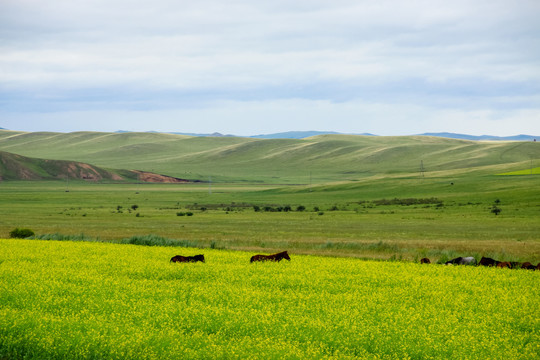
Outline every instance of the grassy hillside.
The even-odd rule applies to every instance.
[[[136,180],[136,173],[127,171],[123,172],[121,177],[120,172],[115,172],[87,164],[73,161],[52,160],[32,158],[6,152],[0,150],[0,180],[49,180],[80,179],[97,181],[104,180],[122,180],[127,179]]]
[[[420,136],[396,137],[381,137],[338,135],[323,135],[305,139],[261,139],[230,137],[192,137],[180,135],[149,133],[102,133],[92,132],[58,133],[0,131],[0,150],[27,156],[87,162],[101,167],[136,169],[160,173],[182,178],[204,180],[211,178],[213,182],[255,182],[291,184],[326,183],[336,181],[353,181],[367,177],[410,176],[421,176],[421,168],[424,176],[435,176],[453,174],[494,174],[522,170],[530,167],[531,159],[537,165],[540,158],[540,144],[531,142],[480,142]]]
[[[113,181],[129,181],[158,182],[175,183],[188,181],[180,179],[148,172],[129,170],[114,170],[97,167],[89,164],[73,161],[32,158],[6,152],[0,150],[0,181],[11,180],[68,180]]]

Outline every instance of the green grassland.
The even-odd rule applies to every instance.
[[[506,260],[540,262],[540,177],[535,175],[503,176],[499,174],[532,168],[540,156],[540,144],[532,142],[478,142],[420,136],[406,137],[385,137],[328,135],[299,140],[293,139],[266,140],[234,137],[206,138],[154,133],[32,133],[0,131],[0,150],[26,156],[60,160],[79,161],[106,168],[136,169],[205,182],[186,184],[143,184],[130,180],[124,183],[68,181],[0,181],[0,236],[6,237],[14,227],[32,228],[37,234],[85,235],[90,238],[109,241],[141,235],[153,234],[196,246],[274,251],[286,248],[301,253],[388,259],[392,258],[412,260],[425,256],[438,260],[461,255],[488,255]],[[274,212],[254,211],[254,206],[277,208],[305,206],[305,211]],[[494,206],[501,210],[498,216],[492,213]],[[176,216],[190,211],[194,216]]]
[[[38,234],[86,235],[106,241],[140,235],[153,234],[168,238],[191,242],[195,246],[234,249],[256,249],[269,251],[288,249],[300,253],[366,257],[387,259],[393,257],[411,260],[427,255],[433,259],[464,255],[492,255],[507,260],[540,261],[539,221],[540,201],[536,177],[493,177],[457,179],[452,186],[441,179],[420,179],[380,180],[375,184],[368,182],[329,186],[214,185],[200,184],[112,184],[45,182],[0,182],[0,236],[6,237],[14,227],[31,228]],[[394,198],[424,200],[428,202],[408,205],[393,202]],[[265,205],[276,209],[288,205],[292,208],[289,212],[262,212]],[[501,212],[497,217],[490,211],[498,198]],[[253,205],[261,206],[261,211],[255,213]],[[177,216],[190,211],[194,216]],[[304,206],[306,211],[295,211],[300,206]]]
[[[539,175],[540,173],[540,167],[532,168],[532,167],[529,169],[527,169],[510,172],[504,173],[500,175]]]
[[[366,261],[355,259],[292,255],[291,262],[250,264],[249,259],[253,252],[246,252],[204,249],[206,263],[186,264],[169,263],[170,257],[176,254],[192,255],[201,253],[201,249],[183,249],[113,244],[2,239],[0,243],[0,359],[211,359],[216,358],[239,359],[253,358],[276,359],[417,359],[421,358],[444,359],[534,359],[540,356],[539,273],[523,270]]]
[[[391,137],[325,135],[304,139],[261,139],[230,137],[191,137],[178,135],[149,133],[104,133],[90,132],[64,133],[30,133],[7,131],[0,131],[0,150],[26,156],[50,159],[79,161],[106,168],[132,169],[149,171],[185,179],[219,182],[293,184],[324,184],[335,181],[355,181],[359,179],[411,175],[418,175],[422,165],[426,176],[455,176],[461,174],[494,174],[531,168],[531,160],[540,160],[540,144],[529,142],[479,142],[421,136]]]

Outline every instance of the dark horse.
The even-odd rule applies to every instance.
[[[286,250],[282,252],[271,255],[255,255],[251,257],[250,262],[251,263],[258,261],[276,261],[278,262],[282,260],[282,259],[286,259],[290,261],[290,258]]]
[[[204,255],[187,256],[175,255],[177,256],[172,257],[170,261],[171,262],[196,262],[200,261],[201,262],[205,262],[205,260]]]
[[[521,269],[525,269],[534,270],[536,269],[536,266],[532,265],[530,262],[526,262],[521,265]]]
[[[486,257],[482,257],[479,263],[479,265],[486,266],[497,266],[500,262],[494,259]]]
[[[476,259],[473,257],[460,257],[456,258],[446,262],[445,264],[448,265],[476,265]]]
[[[429,264],[432,262],[428,259],[430,258],[422,258],[420,261],[421,264]]]

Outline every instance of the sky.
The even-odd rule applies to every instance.
[[[506,136],[519,134],[540,135],[540,1],[536,0],[328,0],[197,0],[0,0],[0,128],[25,131],[145,131],[232,134],[242,136],[309,130],[386,135],[408,135],[429,132],[452,132],[469,134]]]

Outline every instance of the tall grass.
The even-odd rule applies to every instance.
[[[169,239],[158,235],[152,234],[147,235],[139,235],[133,236],[129,238],[125,238],[115,242],[122,244],[128,244],[150,246],[158,246],[181,247],[198,247],[202,246],[196,241],[185,240]]]

